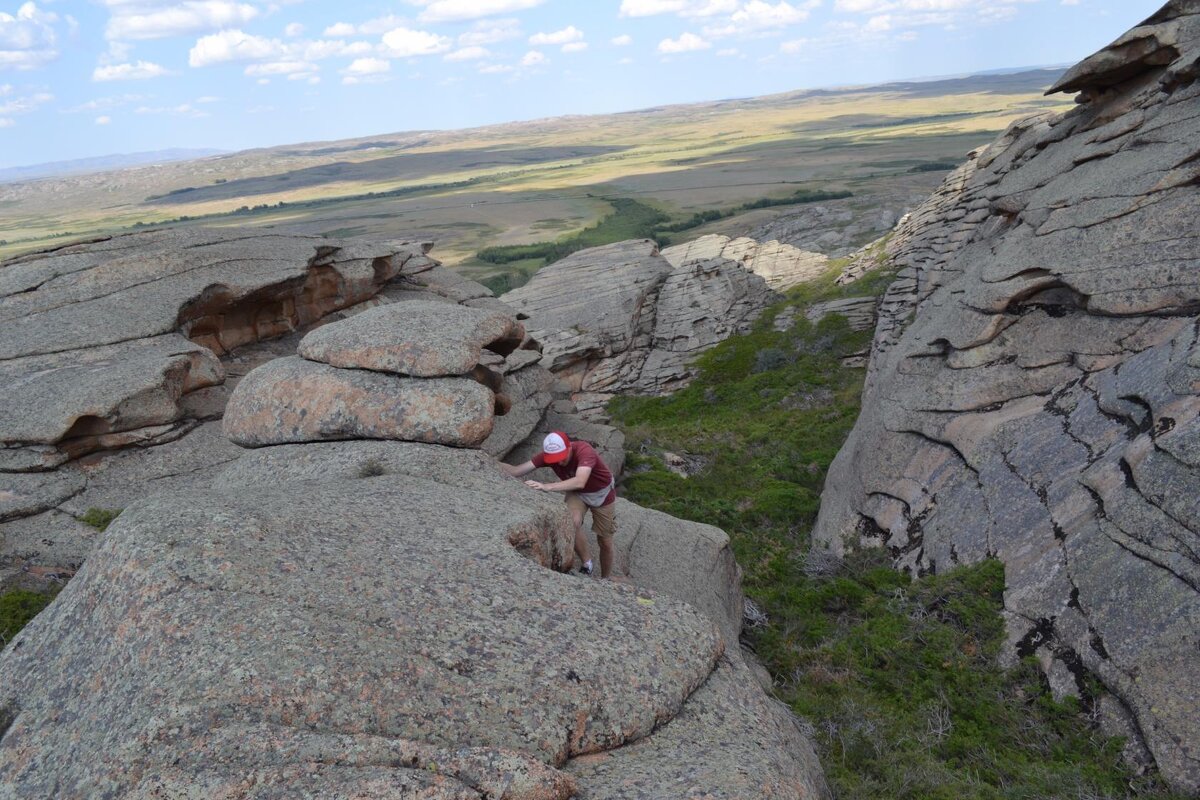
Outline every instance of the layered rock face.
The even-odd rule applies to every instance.
[[[1200,241],[1194,231],[1200,208],[1200,3],[1180,0],[1066,74],[1055,90],[1080,92],[1080,107],[1062,116],[1038,116],[1017,124],[948,179],[941,192],[902,223],[888,250],[900,274],[881,306],[861,419],[829,474],[816,536],[830,548],[861,544],[887,547],[899,565],[924,573],[995,556],[1005,564],[1012,656],[1037,654],[1058,691],[1082,691],[1089,671],[1118,697],[1166,779],[1184,791],[1200,791],[1200,661],[1200,356]]]
[[[740,575],[724,532],[620,503],[616,550],[627,585],[562,574],[574,561],[572,524],[560,497],[532,490],[501,472],[494,455],[523,461],[550,428],[595,441],[618,472],[623,441],[612,428],[580,421],[539,362],[537,344],[503,305],[427,260],[427,269],[386,280],[369,299],[279,338],[235,349],[222,362],[205,346],[182,339],[178,356],[220,366],[237,383],[228,402],[212,392],[176,407],[211,419],[170,444],[97,452],[48,470],[4,473],[16,490],[0,492],[5,549],[55,525],[74,524],[81,498],[128,507],[104,534],[79,535],[79,558],[95,548],[52,605],[0,652],[0,797],[395,798],[520,800],[828,797],[811,745],[788,711],[765,694],[737,644],[741,621]],[[151,344],[148,359],[77,353],[63,370],[103,365],[140,392],[167,357]],[[221,426],[247,450],[217,443]],[[67,377],[50,370],[51,386],[70,386]]]
[[[773,242],[761,245],[749,239],[709,236],[661,251],[649,240],[633,241],[582,251],[540,270],[527,285],[505,295],[503,300],[527,318],[531,335],[544,344],[545,365],[570,386],[573,400],[585,416],[602,419],[604,405],[616,394],[658,395],[674,391],[688,383],[695,374],[692,364],[696,356],[732,335],[746,332],[765,307],[779,298],[775,293],[816,277],[828,266],[826,257]]]
[[[0,589],[15,584],[38,588],[75,572],[93,545],[97,531],[78,521],[90,509],[119,509],[152,492],[202,486],[241,453],[221,432],[227,401],[245,375],[266,362],[290,381],[273,383],[276,397],[246,389],[226,426],[242,445],[369,437],[452,442],[502,456],[532,435],[561,393],[518,321],[484,288],[436,264],[422,243],[352,244],[316,237],[196,228],[148,232],[77,244],[18,258],[0,265],[0,523]],[[367,402],[376,417],[344,414],[346,405]],[[558,421],[572,433],[581,421],[566,406]],[[320,325],[350,317],[335,340]],[[402,344],[385,338],[397,329],[406,332]],[[268,420],[250,434],[253,415]]]

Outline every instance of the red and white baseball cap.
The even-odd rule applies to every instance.
[[[545,438],[543,444],[543,451],[544,461],[548,464],[557,464],[567,459],[570,449],[570,441],[566,434],[558,431],[548,434]]]

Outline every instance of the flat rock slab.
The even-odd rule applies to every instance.
[[[340,369],[295,357],[278,359],[254,370],[239,383],[226,408],[223,427],[230,439],[243,447],[353,439],[388,439],[474,447],[490,436],[494,423],[494,394],[486,387],[468,378],[409,378],[363,370]]]
[[[80,568],[100,534],[97,530],[60,511],[50,510],[42,513],[0,523],[0,592],[18,588],[44,591],[49,587],[66,581]]]
[[[36,514],[53,508],[82,491],[86,485],[86,478],[70,470],[45,473],[0,473],[0,522]]]
[[[460,306],[423,300],[379,306],[347,319],[320,327],[303,338],[297,353],[307,359],[343,368],[364,369],[417,377],[464,376],[478,365],[484,348],[513,351],[524,339],[524,331],[512,316]]]
[[[746,237],[732,238],[718,234],[710,234],[686,243],[662,249],[662,254],[672,265],[679,267],[691,262],[718,259],[736,262],[748,271],[763,278],[771,289],[780,292],[821,277],[828,267],[830,259],[824,254],[806,251],[777,241],[760,242]]]
[[[0,361],[0,440],[12,444],[55,444],[71,438],[101,435],[172,423],[180,417],[179,399],[186,393],[224,381],[224,368],[213,353],[175,333],[113,345],[65,353]]]
[[[219,353],[239,345],[281,334],[373,296],[385,282],[401,274],[407,260],[424,259],[420,247],[363,246],[322,238],[287,234],[195,228],[180,228],[123,235],[22,256],[4,263],[0,273],[0,321],[7,333],[0,341],[0,360],[89,348],[182,331],[185,335]]]
[[[667,597],[552,572],[518,553],[508,541],[516,535],[561,538],[564,520],[561,502],[548,504],[475,454],[477,470],[448,465],[454,483],[386,473],[346,481],[329,468],[318,480],[284,484],[272,465],[257,473],[240,462],[237,490],[168,494],[137,503],[115,521],[75,580],[0,656],[0,706],[13,721],[0,742],[0,781],[21,796],[147,795],[165,783],[197,794],[248,775],[284,776],[267,784],[309,786],[322,796],[357,796],[409,784],[434,797],[428,782],[440,778],[443,791],[503,782],[516,772],[528,785],[510,798],[567,797],[575,789],[557,768],[573,757],[612,749],[646,736],[679,713],[688,697],[708,678],[724,647],[717,626],[691,607]],[[385,757],[433,749],[458,753],[445,761]],[[361,442],[329,447],[358,449]]]

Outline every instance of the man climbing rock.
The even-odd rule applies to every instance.
[[[521,465],[500,464],[506,473],[514,477],[521,477],[538,468],[549,466],[558,478],[559,482],[549,483],[529,480],[525,483],[532,488],[550,492],[563,492],[573,520],[575,532],[575,550],[585,574],[592,574],[593,568],[588,541],[581,528],[586,511],[591,510],[593,527],[599,545],[601,576],[610,579],[613,559],[612,541],[615,530],[615,481],[611,471],[591,445],[583,441],[571,441],[564,432],[552,432],[544,438],[542,452]]]

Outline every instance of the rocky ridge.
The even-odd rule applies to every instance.
[[[545,365],[567,385],[582,415],[599,420],[609,399],[618,394],[661,395],[684,387],[695,374],[692,363],[697,355],[734,334],[746,332],[765,307],[780,298],[778,293],[820,275],[828,265],[828,258],[774,242],[761,244],[749,239],[709,235],[689,243],[661,250],[650,240],[624,242],[577,253],[537,272],[528,284],[505,295],[503,300],[527,318],[530,334],[544,344]]]
[[[306,396],[334,402],[325,418],[297,409],[327,438],[371,436],[370,429],[337,430],[333,386],[359,398],[404,396],[407,411],[441,403],[442,415],[408,438],[434,440],[455,429],[460,442],[502,456],[531,434],[561,393],[520,324],[487,290],[438,265],[422,243],[352,244],[316,237],[194,228],[145,232],[70,245],[13,259],[0,267],[0,352],[0,585],[40,587],[77,569],[94,543],[96,531],[78,520],[90,509],[120,509],[152,491],[200,486],[241,454],[221,433],[228,399],[245,375],[264,363],[293,356],[302,343],[312,359],[283,361],[271,370],[299,369],[294,386],[304,386]],[[367,341],[391,325],[422,332],[406,349],[384,348],[399,359],[390,374],[344,369],[347,350],[357,353],[359,365],[384,367]],[[341,350],[332,349],[320,325],[351,317],[362,320],[347,329]],[[274,443],[285,434],[276,426],[261,443]],[[563,426],[580,422],[568,408]]]
[[[1014,124],[992,145],[976,152],[925,205],[903,220],[886,245],[887,260],[900,274],[881,304],[860,420],[827,479],[816,536],[826,547],[885,546],[899,566],[921,573],[997,556],[1006,565],[1009,657],[1036,655],[1057,692],[1089,695],[1089,675],[1096,675],[1110,693],[1096,701],[1111,730],[1131,736],[1129,755],[1152,757],[1168,781],[1183,792],[1200,792],[1200,674],[1195,657],[1200,620],[1200,421],[1200,241],[1195,237],[1200,124],[1200,2],[1173,0],[1143,24],[1069,71],[1052,91],[1079,91],[1078,108],[1063,115],[1039,115]]]
[[[56,457],[3,474],[4,551],[9,576],[34,580],[67,556],[46,544],[30,558],[11,556],[53,529],[76,537],[70,557],[87,560],[53,603],[0,652],[0,795],[16,797],[330,797],[511,798],[826,797],[813,749],[788,711],[765,695],[737,644],[741,623],[740,575],[724,532],[620,503],[617,564],[635,586],[562,575],[574,559],[571,528],[561,500],[529,489],[501,472],[492,456],[527,457],[545,429],[560,428],[614,450],[610,463],[619,470],[622,441],[614,429],[578,420],[518,320],[477,286],[441,269],[417,246],[418,272],[377,265],[376,293],[307,298],[301,306],[339,308],[310,324],[298,313],[281,320],[206,303],[203,339],[225,353],[178,335],[181,358],[210,365],[208,386],[182,393],[186,380],[158,381],[160,359],[131,360],[85,347],[59,352],[60,367],[21,374],[27,395],[72,384],[57,371],[97,367],[79,406],[99,409],[95,394],[118,409],[149,395],[158,418],[195,423],[166,443],[102,441],[80,458],[55,441],[14,440],[14,451],[37,444]],[[93,502],[126,509],[102,536],[76,521],[82,505]],[[287,306],[273,282],[227,295],[205,286],[203,296],[256,296],[270,315]],[[136,430],[151,415],[112,411],[100,436]],[[155,258],[180,242],[176,232],[143,235],[138,244]],[[299,240],[295,253],[314,247],[336,268],[340,247],[325,240]],[[109,263],[82,244],[64,255],[102,270]],[[220,240],[216,234],[188,234],[202,249]],[[247,342],[259,329],[286,336]],[[303,269],[286,286],[311,285]],[[221,426],[243,446],[234,448],[221,435]],[[386,245],[373,258],[396,259]],[[126,241],[125,264],[138,263]]]

